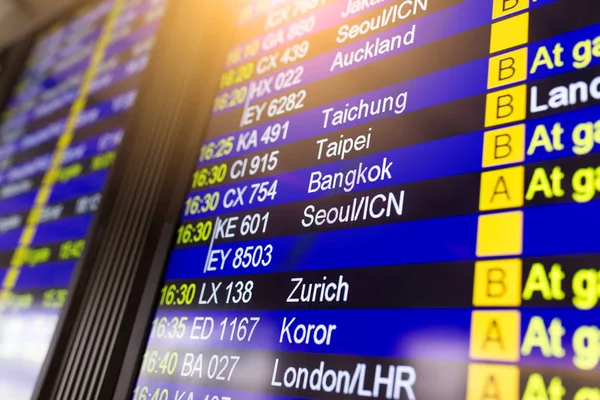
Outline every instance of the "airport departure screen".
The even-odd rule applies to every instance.
[[[142,361],[133,400],[441,399],[448,400],[600,400],[600,240],[596,230],[600,223],[600,3],[595,0],[284,0],[241,3],[235,39],[226,60],[207,131],[189,135],[206,135],[185,199]]]
[[[80,11],[71,18],[42,33],[32,49],[22,73],[4,111],[0,134],[0,398],[10,400],[29,399],[52,338],[77,261],[82,254],[94,213],[98,209],[107,176],[123,137],[127,112],[134,105],[141,72],[146,68],[164,6],[165,0],[100,1]]]

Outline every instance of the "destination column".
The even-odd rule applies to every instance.
[[[521,286],[523,239],[523,212],[518,209],[524,205],[524,190],[525,168],[521,164],[525,159],[525,127],[527,92],[526,86],[528,50],[524,45],[528,43],[529,0],[494,0],[490,42],[490,57],[488,69],[488,93],[486,97],[485,127],[489,130],[484,134],[479,209],[483,213],[478,220],[476,256],[483,259],[476,262],[473,293],[473,306],[491,309],[473,311],[471,321],[470,358],[477,362],[469,365],[467,400],[477,400],[489,398],[501,398],[505,400],[515,400],[519,398],[519,367],[509,364],[519,362],[521,313],[515,308],[521,306]]]

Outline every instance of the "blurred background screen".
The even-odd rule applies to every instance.
[[[43,32],[32,48],[25,67],[4,111],[0,131],[0,390],[2,399],[30,399],[40,368],[46,356],[75,267],[83,251],[94,215],[100,203],[104,184],[121,142],[128,111],[134,105],[141,74],[146,68],[167,0],[128,0],[116,8],[112,1],[95,2]]]

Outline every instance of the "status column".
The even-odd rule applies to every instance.
[[[520,311],[521,297],[523,233],[523,215],[525,168],[522,164],[525,158],[525,120],[527,113],[527,70],[529,26],[529,0],[493,0],[488,75],[488,93],[486,97],[485,131],[483,141],[482,166],[484,170],[481,175],[479,209],[482,213],[478,219],[476,255],[479,260],[475,264],[473,305],[476,309],[471,313],[470,358],[467,400],[499,399],[506,400],[519,400],[519,369],[516,364],[520,358],[521,316]]]

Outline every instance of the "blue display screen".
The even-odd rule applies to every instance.
[[[123,138],[127,114],[134,104],[141,75],[147,65],[165,6],[166,0],[101,1],[79,11],[71,18],[59,23],[41,35],[32,49],[26,65],[4,111],[0,132],[0,391],[2,398],[14,400],[31,398],[41,366],[47,354],[76,265],[83,252],[94,214],[100,205],[103,188]]]
[[[184,204],[133,399],[281,400],[286,399],[576,399],[599,399],[598,371],[600,244],[594,227],[600,224],[600,2],[590,0],[291,0],[242,2],[233,46],[228,54],[213,112]]]

